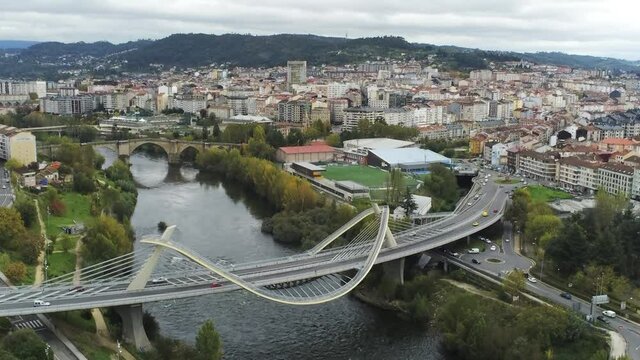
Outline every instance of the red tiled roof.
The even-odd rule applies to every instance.
[[[325,153],[334,152],[335,150],[334,148],[327,145],[319,144],[320,145],[297,146],[284,147],[280,147],[279,150],[280,150],[287,154],[315,153]]]
[[[603,144],[618,145],[633,145],[639,143],[636,141],[631,139],[619,138],[608,138],[603,140],[602,141]]]

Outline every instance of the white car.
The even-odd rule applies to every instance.
[[[165,283],[167,282],[167,278],[165,277],[159,277],[151,280],[152,283],[156,284],[161,283]]]
[[[490,248],[491,251],[495,251],[497,249],[495,245],[492,245]]]
[[[614,311],[610,310],[605,310],[601,312],[603,315],[608,317],[610,318],[614,318],[616,317],[616,313]]]
[[[534,277],[530,276],[526,279],[530,282],[533,283],[537,283],[537,279]]]
[[[50,302],[45,301],[41,300],[35,300],[33,301],[33,305],[34,307],[45,306],[49,306],[51,305]]]
[[[455,257],[459,257],[460,255],[460,254],[456,252],[452,252],[451,255]]]
[[[467,204],[468,206],[472,206],[473,205],[472,202],[468,202]]]
[[[503,240],[506,242],[509,242],[510,240],[508,238]]]

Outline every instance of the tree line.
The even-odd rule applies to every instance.
[[[512,203],[505,214],[523,234],[522,240],[534,253],[537,258],[552,263],[546,265],[558,276],[571,283],[576,291],[580,291],[589,296],[597,294],[607,294],[616,299],[623,301],[638,293],[638,289],[633,286],[640,278],[638,263],[640,256],[640,245],[637,238],[640,233],[640,218],[632,212],[625,197],[600,191],[596,195],[596,204],[594,208],[588,208],[565,219],[558,218],[546,204],[532,201],[526,189],[516,190],[513,196]]]
[[[274,240],[299,245],[307,248],[311,247],[352,218],[356,213],[355,209],[346,205],[338,205],[334,202],[328,202],[314,190],[310,183],[279,168],[270,161],[252,156],[243,156],[239,150],[210,149],[197,155],[196,164],[201,171],[220,174],[228,180],[238,183],[253,191],[268,202],[278,212],[272,218],[263,220],[262,231],[273,235]],[[350,231],[358,231],[357,227]]]

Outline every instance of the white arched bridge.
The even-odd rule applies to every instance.
[[[510,186],[503,187],[491,182],[483,187],[475,186],[450,215],[419,226],[401,221],[391,221],[388,207],[374,206],[358,215],[310,250],[293,256],[247,263],[234,263],[208,258],[170,239],[175,227],[169,227],[162,236],[143,238],[135,251],[104,262],[85,267],[77,272],[50,279],[39,286],[24,286],[0,289],[0,316],[7,316],[108,307],[118,307],[125,310],[119,311],[124,317],[141,317],[141,312],[127,313],[126,308],[131,305],[225,292],[243,289],[268,300],[293,305],[308,305],[324,303],[348,294],[364,279],[374,265],[396,261],[397,274],[401,277],[405,257],[438,247],[466,237],[499,221],[503,214]],[[124,324],[125,337],[144,348],[144,343],[137,340],[136,329],[128,330]],[[348,238],[346,245],[333,246],[335,240]],[[35,298],[51,304],[44,306],[34,306]]]

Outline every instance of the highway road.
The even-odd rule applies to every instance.
[[[119,278],[97,283],[83,283],[84,291],[73,291],[71,283],[59,284],[49,284],[42,288],[22,288],[17,291],[0,292],[0,316],[40,313],[144,303],[236,290],[240,288],[206,271],[201,271],[197,276],[176,268],[174,273],[163,274],[168,280],[162,284],[148,284],[144,290],[129,291],[125,290],[131,278]],[[452,216],[421,226],[395,233],[398,245],[391,248],[383,248],[375,262],[381,263],[402,258],[441,246],[468,236],[500,220],[508,196],[507,192],[514,187],[509,185],[500,185],[488,180],[486,185],[476,185],[461,205]],[[237,264],[225,267],[226,271],[240,277],[243,281],[256,287],[313,278],[359,268],[366,258],[366,253],[355,253],[348,257],[339,259],[335,258],[340,249],[329,249],[314,255],[306,253],[298,255],[245,264]],[[45,300],[51,302],[51,306],[39,307],[32,307],[35,299]],[[223,286],[210,288],[211,282],[217,282]],[[481,216],[486,209],[488,216]]]
[[[6,207],[11,206],[14,200],[14,196],[11,187],[10,179],[10,175],[8,171],[1,166],[0,167],[0,207]]]
[[[481,274],[489,274],[499,279],[505,276],[507,272],[517,268],[528,272],[533,265],[532,260],[516,254],[513,248],[513,238],[512,227],[510,223],[504,221],[503,246],[503,251],[498,252],[489,250],[485,251],[480,254],[462,254],[458,257],[444,254],[451,262],[463,265],[466,269],[479,270]],[[526,286],[529,291],[539,297],[571,309],[578,307],[580,312],[585,316],[591,313],[591,307],[589,302],[572,296],[572,299],[567,299],[560,296],[563,291],[549,285],[538,279],[537,283],[526,282]],[[619,317],[607,319],[607,325],[596,319],[595,324],[618,332],[625,340],[627,344],[627,353],[633,360],[640,360],[640,325]],[[603,309],[594,305],[593,312],[594,319],[602,313]],[[502,263],[492,263],[485,260],[489,258],[500,259]],[[480,260],[480,264],[474,264],[470,261],[474,258]],[[506,243],[504,239],[511,239]]]

